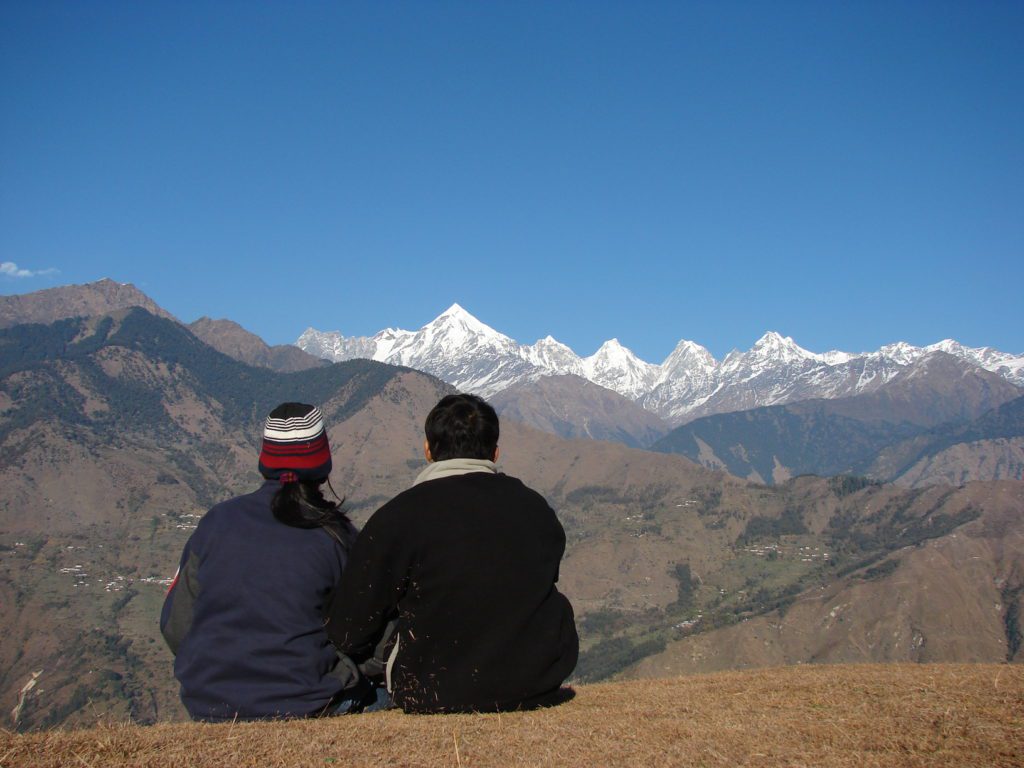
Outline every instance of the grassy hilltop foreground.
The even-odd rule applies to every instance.
[[[647,766],[798,766],[871,768],[877,766],[1024,766],[1024,666],[1004,664],[881,665],[801,666],[668,679],[579,686],[576,698],[557,708],[531,712],[481,715],[409,716],[394,712],[322,720],[212,725],[164,724],[146,727],[123,723],[99,725],[89,730],[0,733],[0,766],[161,766],[433,766],[639,765]]]

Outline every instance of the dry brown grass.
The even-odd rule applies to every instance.
[[[108,723],[89,730],[0,735],[0,766],[256,766],[533,766],[538,765],[743,766],[1024,766],[1024,665],[853,665],[791,667],[580,687],[576,699],[550,710],[496,715],[408,716],[394,712],[310,721],[213,725],[167,724],[147,727]]]

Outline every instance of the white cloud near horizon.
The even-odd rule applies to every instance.
[[[56,274],[59,270],[53,268],[49,268],[42,270],[32,270],[21,268],[14,262],[5,261],[0,263],[0,275],[17,278],[24,278]]]

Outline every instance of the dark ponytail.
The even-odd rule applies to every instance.
[[[350,547],[357,532],[347,516],[341,509],[344,499],[336,503],[326,500],[321,489],[322,481],[298,481],[283,484],[273,497],[271,507],[274,516],[278,521],[293,527],[308,529],[320,527],[338,541],[347,552]]]

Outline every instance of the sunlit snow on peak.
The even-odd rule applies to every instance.
[[[551,375],[575,374],[632,399],[674,424],[701,415],[817,397],[841,397],[875,389],[931,353],[944,352],[1001,375],[1020,386],[1024,385],[1024,357],[1000,352],[989,347],[969,348],[949,338],[923,348],[899,341],[869,353],[855,354],[837,350],[813,354],[777,331],[767,331],[746,353],[734,349],[720,363],[706,348],[683,338],[659,366],[643,361],[615,337],[603,343],[593,355],[583,358],[549,334],[532,345],[521,344],[477,319],[456,302],[451,306],[416,332],[391,327],[371,337],[344,337],[338,332],[322,333],[310,327],[300,337],[296,345],[313,354],[335,361],[364,358],[412,367],[432,374],[463,390],[489,396],[516,384]]]

